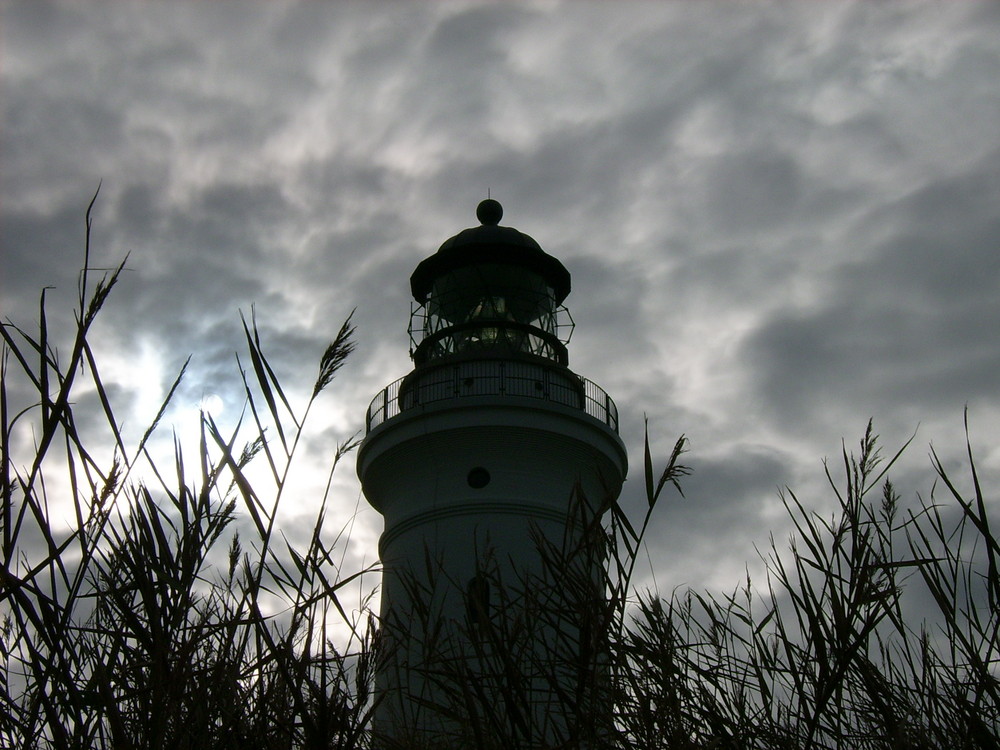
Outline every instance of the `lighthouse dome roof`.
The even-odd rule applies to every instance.
[[[512,227],[498,226],[503,212],[499,202],[488,199],[481,202],[477,209],[477,217],[482,222],[480,226],[465,229],[444,242],[436,253],[422,261],[411,276],[411,288],[414,298],[419,302],[425,302],[436,279],[442,275],[463,267],[487,263],[497,263],[522,267],[541,275],[552,288],[558,302],[561,303],[570,292],[570,274],[559,260],[545,252],[533,238]]]

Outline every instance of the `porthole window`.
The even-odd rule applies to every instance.
[[[481,489],[488,485],[491,479],[489,472],[484,467],[475,467],[468,472],[467,479],[469,486],[475,489]]]

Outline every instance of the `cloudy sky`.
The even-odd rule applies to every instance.
[[[321,486],[335,444],[363,426],[365,407],[380,388],[408,371],[409,273],[444,240],[475,222],[475,205],[490,192],[506,208],[503,222],[531,235],[573,273],[571,367],[607,389],[617,402],[632,464],[625,502],[641,511],[643,414],[648,416],[656,454],[665,455],[679,433],[689,436],[694,476],[657,516],[650,538],[651,569],[662,592],[686,585],[731,589],[773,532],[781,547],[788,528],[777,490],[788,485],[812,508],[829,509],[822,461],[856,445],[870,416],[889,451],[917,433],[895,479],[906,500],[930,491],[929,444],[957,468],[963,455],[963,410],[967,404],[980,470],[996,480],[1000,470],[1000,4],[971,2],[825,3],[151,3],[121,2],[2,4],[0,230],[2,315],[30,327],[37,319],[38,290],[50,284],[72,299],[82,258],[84,210],[99,183],[93,265],[110,267],[129,253],[128,269],[100,323],[100,357],[127,430],[140,434],[186,356],[194,355],[189,376],[168,419],[182,433],[201,402],[213,404],[220,422],[237,420],[242,404],[234,352],[242,349],[239,313],[255,306],[266,348],[300,404],[305,402],[321,352],[354,307],[360,348],[317,408],[299,475]],[[351,459],[336,475],[336,522],[357,513],[350,562],[373,561],[381,517],[364,507]],[[289,536],[314,505],[315,491],[303,490],[283,520]]]

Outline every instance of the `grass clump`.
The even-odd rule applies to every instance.
[[[884,463],[870,422],[856,454],[843,450],[841,480],[826,472],[839,511],[829,518],[814,514],[790,489],[781,495],[794,526],[787,555],[773,540],[766,556],[767,586],[755,587],[749,579],[731,595],[720,596],[687,591],[664,600],[654,595],[642,599],[621,649],[625,662],[617,715],[628,747],[850,748],[996,748],[1000,743],[1000,621],[997,614],[997,542],[971,450],[967,444],[971,498],[962,493],[935,453],[931,456],[945,498],[934,492],[906,513],[887,473],[903,450]],[[929,596],[935,606],[929,611],[923,604]]]
[[[148,444],[186,372],[182,368],[155,418],[135,447],[127,447],[89,339],[92,325],[119,280],[124,263],[92,284],[89,269],[91,212],[88,208],[86,248],[70,357],[61,362],[50,340],[45,291],[41,293],[37,333],[4,322],[0,408],[0,522],[0,746],[15,748],[366,748],[374,661],[373,627],[350,619],[337,594],[364,571],[342,577],[323,533],[325,496],[305,546],[299,549],[277,535],[275,521],[310,407],[332,380],[355,345],[349,318],[322,357],[316,383],[302,416],[295,413],[264,353],[255,320],[243,324],[251,368],[243,373],[249,420],[227,435],[204,413],[193,463],[175,436],[174,456],[165,463],[152,455]],[[76,394],[91,391],[98,395],[109,458],[102,458],[77,426]],[[270,481],[252,483],[244,470],[256,458],[267,461]],[[347,644],[333,642],[332,630],[338,619],[353,628]],[[17,437],[32,434],[30,456],[14,455]],[[355,445],[350,439],[338,448],[333,465]],[[26,393],[33,394],[21,409],[11,404]],[[242,538],[234,520],[247,517]]]

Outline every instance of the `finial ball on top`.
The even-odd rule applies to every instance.
[[[502,217],[503,211],[501,204],[497,201],[492,199],[485,199],[478,205],[476,213],[477,217],[483,225],[497,225]]]

